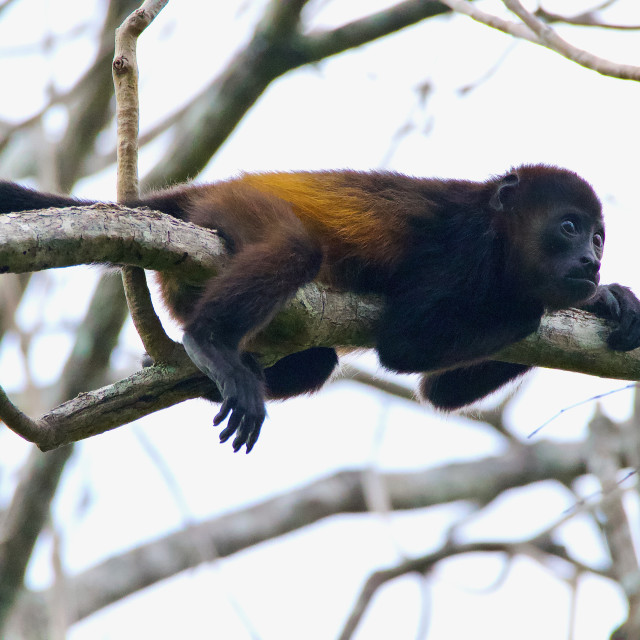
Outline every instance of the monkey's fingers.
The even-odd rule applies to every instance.
[[[221,443],[226,442],[236,431],[240,425],[243,418],[242,412],[234,410],[229,419],[226,427],[220,434],[219,438]]]
[[[618,312],[617,317],[618,325],[610,334],[608,340],[608,344],[613,350],[626,351],[632,350],[640,346],[640,302],[629,288],[615,284],[608,286],[612,295],[616,300],[618,304]]]
[[[247,454],[252,450],[258,439],[261,429],[262,423],[255,426],[251,432],[248,439],[246,443],[246,452]]]
[[[225,400],[219,414],[214,420],[214,424],[219,424],[218,420],[222,415],[222,420],[231,412],[227,425],[219,437],[221,442],[227,442],[235,432],[236,436],[232,445],[235,452],[239,451],[246,444],[246,453],[249,453],[257,441],[263,423],[266,417],[266,410],[261,396],[254,396],[248,395],[244,398],[241,392],[239,396]]]
[[[262,425],[266,416],[266,413],[263,408],[257,415],[245,415],[245,416],[238,430],[232,446],[236,453],[243,445],[246,445],[246,453],[248,454],[254,446],[258,439]]]
[[[213,425],[218,426],[225,420],[231,411],[235,408],[237,401],[235,397],[228,397],[224,399],[224,400],[218,413],[213,420]]]
[[[608,338],[607,343],[611,349],[619,351],[629,351],[640,347],[640,318],[634,318],[625,323],[624,328],[621,326],[612,331]]]

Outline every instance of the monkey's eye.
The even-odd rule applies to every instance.
[[[598,248],[602,248],[604,244],[604,240],[601,234],[597,233],[593,235],[593,242],[594,246]]]
[[[561,228],[564,233],[568,235],[572,236],[577,234],[577,230],[576,226],[574,222],[570,220],[564,220],[561,224]]]

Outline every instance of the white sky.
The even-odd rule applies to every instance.
[[[637,263],[640,99],[637,84],[598,76],[536,46],[520,43],[462,17],[452,20],[433,20],[311,68],[301,69],[274,83],[198,180],[211,180],[245,170],[332,168],[380,168],[396,131],[410,118],[416,132],[403,139],[384,166],[411,174],[482,178],[518,163],[542,161],[572,167],[592,182],[605,203],[608,232],[602,282],[620,281],[640,291]],[[218,445],[212,406],[193,401],[80,445],[56,504],[56,521],[63,530],[65,562],[70,571],[80,570],[107,556],[181,526],[185,518],[134,434],[143,429],[172,469],[186,497],[190,518],[204,517],[250,503],[332,471],[367,464],[400,470],[499,453],[500,445],[489,431],[458,418],[443,420],[410,403],[386,399],[358,385],[339,382],[316,397],[273,406],[258,447],[248,458]],[[228,601],[229,594],[239,601],[261,639],[334,638],[369,570],[398,560],[397,547],[412,555],[436,548],[449,525],[467,509],[455,505],[392,518],[336,518],[220,563],[222,569],[203,567],[112,607],[73,628],[71,640],[98,638],[250,638]],[[563,640],[567,637],[569,588],[530,560],[517,560],[501,588],[487,595],[479,592],[499,577],[501,565],[495,558],[477,557],[447,562],[429,583],[432,609],[431,640],[490,634],[492,640]],[[140,41],[142,132],[190,98],[241,46],[262,3],[238,14],[237,3],[173,0]],[[0,57],[3,90],[0,117],[19,120],[42,107],[46,82],[68,87],[91,59],[95,30],[45,59],[37,55]],[[462,530],[469,539],[514,539],[534,533],[560,518],[575,499],[549,482],[543,486],[510,493]],[[528,433],[561,408],[622,383],[554,371],[535,373],[509,416],[515,432]],[[21,0],[0,23],[0,53],[39,41],[45,31],[66,32],[78,20],[88,20],[99,3],[86,0]],[[415,578],[407,578],[382,591],[357,638],[413,638],[419,616],[421,589]],[[624,607],[616,590],[603,580],[585,577],[581,583],[576,639],[601,640],[624,617]],[[26,324],[46,309],[45,320],[55,326],[80,314],[78,292],[88,290],[96,271],[75,269],[53,274],[55,298],[42,300],[46,291],[35,291],[20,312]],[[561,30],[568,39],[608,58],[640,65],[639,33]],[[55,330],[32,346],[32,364],[42,382],[54,382],[70,341],[64,330]],[[329,27],[393,3],[336,0],[324,3],[313,24]],[[562,530],[572,551],[591,563],[602,558],[592,526],[578,517]],[[565,440],[582,436],[592,405],[569,412],[548,426],[543,436]],[[77,194],[111,199],[115,191],[114,169],[79,184]],[[9,344],[0,358],[0,382],[11,390],[21,380],[17,349]],[[45,539],[29,575],[32,584],[45,584],[50,546]],[[604,401],[607,412],[620,419],[628,414],[631,395],[627,391]],[[19,459],[24,449],[14,435],[0,433],[0,451],[7,460]],[[462,97],[457,90],[480,79],[509,48],[510,52],[493,76]],[[434,88],[424,112],[417,107],[415,87],[428,80]],[[141,350],[130,328],[117,356],[123,360]],[[151,166],[165,141],[161,140],[141,155],[141,173]],[[640,23],[640,4],[629,1],[623,18]],[[47,120],[53,141],[64,115],[57,112]],[[546,5],[567,12],[586,5],[577,1]],[[587,496],[595,490],[587,479],[580,486]],[[482,7],[499,10],[500,2],[481,2]],[[90,504],[79,507],[89,491]],[[9,495],[7,478],[1,496]],[[113,137],[100,141],[110,148]]]

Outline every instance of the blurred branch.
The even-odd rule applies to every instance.
[[[371,600],[379,588],[387,582],[410,573],[428,574],[437,563],[452,556],[467,553],[504,553],[509,557],[525,554],[541,562],[548,557],[561,559],[573,567],[575,574],[568,582],[572,586],[574,601],[577,577],[583,573],[592,573],[618,582],[624,589],[629,602],[629,616],[627,622],[613,634],[612,640],[631,640],[639,637],[639,619],[640,574],[631,534],[622,503],[623,493],[616,475],[621,466],[628,466],[634,456],[620,455],[622,451],[627,452],[625,439],[618,427],[599,412],[590,424],[591,431],[590,442],[580,445],[584,456],[587,470],[597,475],[602,483],[602,490],[597,501],[582,501],[542,531],[527,539],[513,543],[501,541],[459,543],[450,535],[444,545],[438,551],[400,563],[388,569],[373,572],[364,585],[339,638],[345,640],[352,637]],[[604,530],[612,553],[613,560],[610,567],[603,569],[588,565],[570,555],[566,548],[554,541],[554,532],[571,519],[586,510],[593,512],[605,512]],[[530,446],[517,443],[509,449],[509,454],[529,450]],[[556,476],[561,483],[567,483]]]
[[[83,572],[67,578],[68,595],[74,604],[71,623],[80,620],[100,609],[135,592],[204,562],[230,556],[243,550],[335,515],[349,513],[370,514],[364,490],[366,471],[343,471],[249,507],[216,517],[180,531],[169,534],[106,560]],[[455,463],[413,472],[379,474],[393,510],[411,510],[463,500],[486,505],[507,489],[552,479],[568,484],[577,477],[586,473],[586,449],[583,443],[564,443],[541,441],[531,445],[511,447],[502,455],[468,462]],[[28,593],[21,601],[14,620],[15,624],[27,624],[41,616],[44,593]],[[202,554],[192,552],[194,537],[202,542]],[[531,543],[545,549],[546,542],[536,539]],[[610,578],[609,572],[585,567]],[[207,544],[208,539],[215,541],[215,548]]]
[[[143,182],[143,191],[191,178],[201,171],[242,118],[272,81],[288,71],[362,45],[426,19],[451,12],[448,7],[436,0],[406,0],[392,7],[329,31],[304,34],[300,22],[300,10],[308,2],[300,0],[284,2],[271,0],[249,43],[205,90],[189,104],[165,119],[142,136],[140,142],[146,144],[172,127],[170,147]],[[92,67],[74,89],[67,94],[55,97],[51,102],[71,103],[75,97],[82,98],[79,106],[71,109],[69,129],[58,149],[59,189],[67,192],[72,185],[69,176],[76,176],[81,169],[85,174],[99,171],[115,161],[115,151],[90,155],[98,133],[104,129],[112,114],[110,104],[112,83],[108,81],[106,61],[113,55],[111,31],[138,4],[133,0],[112,0],[103,32],[108,34]],[[10,133],[34,125],[50,105],[25,122],[13,127],[0,123],[0,149]],[[18,161],[23,165],[29,152],[21,148]],[[185,139],[198,142],[184,145]]]
[[[0,519],[0,636],[5,638],[4,627],[17,595],[21,591],[26,568],[39,534],[49,516],[50,507],[66,463],[73,451],[73,446],[67,446],[45,455],[34,448],[22,469],[16,490],[9,505]],[[126,316],[123,293],[119,279],[104,277],[98,285],[86,315],[77,332],[74,347],[62,373],[58,400],[74,396],[88,387],[108,369],[110,355],[117,342],[119,333]],[[114,303],[120,295],[120,304]]]
[[[0,14],[11,6],[17,0],[3,0],[0,4]]]
[[[607,23],[599,19],[598,12],[602,7],[573,16],[566,16],[549,12],[541,7],[535,11],[534,15],[540,19],[547,23],[553,23],[555,22],[579,26],[583,26],[604,28],[610,30],[636,30],[640,29],[640,25]]]
[[[556,549],[534,539],[516,542],[494,541],[484,541],[456,544],[450,543],[445,545],[435,552],[405,561],[392,567],[373,572],[365,582],[339,635],[339,640],[348,640],[352,638],[370,603],[377,591],[386,583],[406,575],[414,573],[425,575],[431,572],[437,564],[452,557],[474,553],[494,553],[502,554],[510,558],[519,555],[526,555],[540,561],[542,556],[557,557],[574,564],[574,560],[562,553],[560,548]],[[602,575],[600,571],[582,565],[586,571],[590,571]]]
[[[640,638],[640,569],[629,521],[624,508],[622,492],[616,490],[619,486],[619,475],[622,465],[616,451],[620,443],[622,434],[620,428],[605,416],[599,408],[589,424],[588,454],[587,463],[589,471],[600,481],[603,496],[600,505],[599,512],[601,516],[599,522],[611,554],[613,574],[624,591],[629,607],[628,618],[623,627],[626,638]]]
[[[73,446],[66,446],[44,456],[34,448],[22,470],[22,475],[10,504],[0,522],[0,635],[4,636],[3,630],[9,613],[22,586],[27,565],[40,532],[49,517],[51,504],[65,466],[73,451]],[[72,397],[85,390],[108,369],[110,356],[126,317],[123,292],[120,282],[108,277],[102,279],[95,292],[84,320],[77,332],[75,345],[61,376],[60,399]],[[79,102],[75,112],[71,112],[65,137],[58,147],[58,162],[56,166],[56,187],[67,191],[77,179],[78,170],[108,118],[111,84],[104,81],[102,71],[109,66],[101,64],[101,55],[106,49],[101,44],[95,64],[95,73],[85,76],[88,91]],[[118,16],[118,11],[127,1],[111,0],[102,36],[112,33],[114,26],[110,21]],[[28,418],[14,410],[14,416],[25,428],[30,429]],[[10,402],[4,405],[11,411]],[[81,81],[76,87],[85,86]]]
[[[68,192],[85,168],[88,159],[94,152],[95,141],[99,133],[107,126],[113,115],[112,107],[113,87],[111,80],[111,62],[114,50],[113,32],[126,16],[139,5],[139,0],[110,0],[101,33],[97,52],[91,65],[70,90],[52,95],[46,105],[32,116],[17,124],[11,125],[0,122],[0,150],[7,149],[6,160],[2,162],[4,174],[22,178],[27,175],[37,175],[37,160],[42,142],[41,134],[35,131],[35,125],[39,125],[44,114],[54,105],[64,105],[68,112],[68,123],[62,140],[56,144],[55,155],[56,183],[48,186],[62,192]],[[9,151],[10,141],[20,147],[13,152]]]
[[[367,385],[372,388],[395,397],[413,401],[417,398],[414,389],[409,386],[388,378],[377,376],[365,370],[354,364],[350,363],[341,366],[339,375],[333,382],[344,380],[356,382]]]
[[[169,183],[184,181],[196,175],[203,169],[245,114],[274,79],[293,69],[345,51],[389,34],[428,18],[446,13],[451,10],[440,2],[429,0],[406,0],[392,7],[330,31],[304,35],[300,23],[300,10],[307,1],[293,0],[286,2],[271,0],[248,45],[232,59],[227,67],[200,96],[193,100],[173,129],[171,141],[163,156],[143,182],[143,192]],[[198,144],[184,144],[188,140],[198,139]]]

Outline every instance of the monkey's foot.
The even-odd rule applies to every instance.
[[[224,347],[219,347],[207,342],[197,340],[186,331],[183,337],[183,345],[192,362],[219,387],[222,398],[222,406],[213,421],[214,426],[218,426],[227,418],[227,425],[220,435],[220,442],[226,442],[235,433],[232,445],[236,452],[245,444],[247,454],[251,451],[258,439],[266,414],[262,381],[241,362],[238,352]]]

